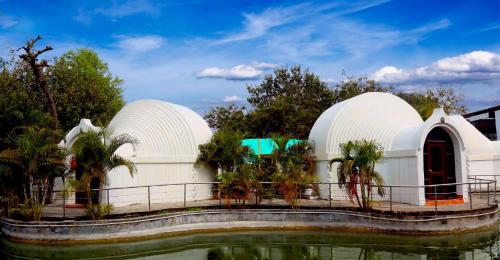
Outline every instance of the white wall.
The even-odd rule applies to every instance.
[[[122,167],[110,172],[109,175],[107,188],[113,188],[137,186],[185,183],[213,182],[215,177],[213,173],[206,168],[195,169],[193,163],[148,164],[136,164],[137,172],[132,178],[125,168]],[[148,204],[148,190],[145,188],[121,189],[113,189],[109,191],[109,202],[116,207],[139,203]],[[151,203],[176,202],[182,202],[184,199],[184,185],[170,185],[166,186],[150,187],[150,197]],[[195,185],[186,185],[186,200],[189,201],[203,200],[212,198],[212,184],[197,184]],[[103,194],[105,203],[107,194]]]
[[[489,158],[491,159],[468,160],[468,167],[469,177],[473,178],[475,177],[479,179],[493,180],[497,180],[497,187],[500,187],[500,158],[496,159],[497,158]]]

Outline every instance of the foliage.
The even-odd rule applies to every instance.
[[[273,134],[287,134],[299,138],[306,138],[311,128],[319,115],[334,103],[333,91],[313,73],[306,69],[304,70],[299,66],[275,68],[273,75],[266,75],[264,79],[260,84],[253,86],[247,86],[249,96],[247,100],[251,106],[251,110],[231,104],[227,107],[215,107],[204,116],[211,127],[217,129],[228,128],[247,133],[248,136],[263,137]]]
[[[426,94],[429,98],[436,101],[439,105],[448,114],[466,114],[467,110],[463,103],[464,99],[464,96],[456,91],[454,88],[450,87],[447,88],[443,87],[439,87],[434,89],[429,89]]]
[[[50,79],[50,87],[57,102],[57,107],[62,128],[66,131],[71,130],[74,126],[78,124],[81,118],[90,118],[95,125],[107,125],[112,118],[124,105],[121,86],[123,80],[112,76],[108,68],[107,64],[100,59],[95,51],[88,49],[79,49],[75,51],[68,51],[60,57],[55,59],[54,64],[49,68],[48,72]]]
[[[95,216],[96,212],[98,212],[101,214],[100,218],[105,212],[109,216],[114,209],[114,208],[113,204],[96,204],[98,205],[92,204],[88,204],[85,208],[85,214],[88,216]]]
[[[260,183],[255,177],[255,171],[253,165],[249,164],[241,164],[235,172],[223,172],[218,176],[219,182],[220,180],[219,188],[221,191],[224,198],[226,207],[230,209],[230,200],[233,198],[237,206],[244,206],[246,201],[249,200],[250,194],[254,191],[260,187]]]
[[[129,172],[132,176],[136,172],[136,168],[133,162],[122,157],[116,153],[117,149],[123,145],[129,144],[133,145],[137,144],[137,140],[125,134],[124,135],[112,136],[108,129],[103,129],[99,131],[88,131],[80,134],[77,140],[72,147],[72,151],[76,158],[77,164],[77,171],[81,171],[82,174],[79,180],[81,187],[87,192],[89,213],[92,219],[98,219],[102,217],[102,211],[100,199],[103,193],[103,189],[107,182],[107,176],[110,171],[114,169],[122,166],[126,167]],[[99,183],[99,200],[96,207],[93,206],[92,197],[91,183],[95,178]]]
[[[220,169],[224,172],[235,172],[239,166],[243,164],[250,156],[252,152],[248,147],[241,145],[243,137],[243,133],[229,129],[222,129],[216,132],[208,143],[200,145],[199,150],[200,152],[196,161],[196,167],[206,164],[216,170]]]
[[[346,187],[347,194],[352,202],[355,197],[358,207],[365,209],[370,209],[371,205],[372,187],[375,186],[379,195],[384,197],[384,181],[381,175],[375,169],[375,165],[383,160],[384,153],[382,148],[375,141],[359,140],[354,141],[350,141],[346,143],[340,144],[340,152],[341,156],[333,159],[329,162],[330,166],[338,162],[337,171],[338,181],[340,188]],[[361,200],[358,196],[361,195]]]
[[[295,209],[299,207],[301,195],[306,188],[313,188],[317,191],[317,187],[311,184],[317,179],[314,175],[315,158],[312,154],[312,145],[307,141],[302,141],[286,148],[289,138],[285,136],[275,136],[273,138],[277,145],[274,150],[272,156],[277,170],[274,175],[274,179],[277,183],[277,191],[282,194],[285,200]]]
[[[267,75],[259,85],[247,87],[249,95],[247,101],[252,105],[253,111],[249,114],[250,118],[249,131],[259,137],[268,136],[272,133],[279,134],[287,134],[299,138],[307,138],[314,123],[321,113],[335,103],[333,93],[324,82],[321,81],[318,76],[311,72],[307,69],[303,70],[300,66],[295,66],[290,68],[284,67],[276,68],[273,75]]]
[[[408,103],[415,108],[424,121],[425,120],[431,116],[435,108],[439,107],[439,104],[437,100],[431,98],[427,95],[419,93],[405,93],[401,92],[403,93],[398,93],[397,95]]]
[[[19,182],[22,190],[24,205],[30,205],[33,213],[33,219],[40,220],[41,216],[41,212],[53,183],[54,178],[63,175],[65,171],[65,160],[66,153],[56,145],[62,136],[50,129],[32,126],[20,129],[21,133],[11,137],[12,142],[11,147],[0,152],[0,163],[5,166],[4,173],[9,173],[11,178]]]
[[[447,114],[463,114],[466,112],[466,108],[463,104],[463,95],[459,94],[455,88],[449,87],[448,88],[442,87],[432,88],[422,92],[410,92],[398,91],[393,87],[390,86],[386,87],[372,80],[370,80],[365,77],[361,77],[359,78],[349,78],[337,86],[335,90],[335,103],[340,102],[358,95],[368,92],[391,92],[400,97],[414,107],[424,120],[428,118],[432,113],[434,108],[442,107]]]
[[[348,99],[364,93],[371,92],[390,92],[394,90],[392,87],[385,87],[381,85],[373,80],[369,80],[367,77],[363,77],[355,78],[350,77],[346,80],[342,81],[342,83],[336,86],[336,89],[334,90],[335,96],[335,103],[341,102]]]
[[[246,112],[246,108],[243,106],[238,106],[233,103],[226,106],[228,107],[218,106],[216,107],[204,115],[204,118],[212,129],[230,129],[234,131],[245,132],[248,128],[248,121]]]

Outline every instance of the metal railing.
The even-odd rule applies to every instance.
[[[184,208],[224,207],[228,201],[230,206],[245,207],[288,207],[288,204],[276,185],[280,183],[272,182],[259,182],[260,189],[252,189],[248,196],[244,198],[229,198],[220,188],[220,182],[201,182],[199,183],[181,183],[105,188],[100,196],[96,195],[98,190],[92,190],[94,200],[100,200],[103,205],[115,205],[115,214],[170,210]],[[436,215],[440,212],[480,209],[496,205],[496,180],[488,180],[471,177],[471,182],[429,185],[384,185],[385,196],[377,195],[377,186],[372,186],[372,193],[368,199],[373,209],[389,212],[433,211]],[[305,185],[311,188],[303,190],[299,195],[300,207],[307,208],[342,208],[357,207],[355,199],[353,205],[346,194],[345,187],[341,189],[337,183],[326,183],[316,182]],[[49,216],[60,217],[64,218],[68,217],[67,210],[72,211],[69,215],[74,214],[73,205],[67,201],[75,199],[84,203],[90,198],[83,196],[75,197],[75,193],[65,199],[63,190],[53,190],[51,203],[46,211]],[[358,184],[356,188],[359,192],[361,188]],[[451,203],[458,203],[452,206],[447,204]]]

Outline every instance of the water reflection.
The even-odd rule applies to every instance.
[[[4,259],[13,259],[33,258],[38,259],[178,259],[186,260],[195,259],[287,259],[428,259],[490,259],[499,257],[498,229],[456,236],[403,236],[361,233],[317,232],[255,232],[204,234],[122,243],[87,245],[47,246],[15,243],[2,238],[1,244]]]

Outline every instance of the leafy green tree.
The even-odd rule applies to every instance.
[[[236,172],[239,166],[245,163],[250,158],[252,151],[246,146],[242,146],[243,134],[240,132],[225,128],[216,132],[208,143],[199,146],[199,150],[200,152],[196,161],[196,166],[201,166],[202,164],[206,164],[216,170],[220,170],[223,172]]]
[[[424,120],[431,116],[434,108],[443,107],[444,111],[449,114],[464,114],[467,110],[463,103],[463,95],[459,94],[455,88],[449,87],[448,88],[442,87],[428,89],[427,91],[421,92],[406,92],[398,91],[393,87],[390,86],[386,87],[372,80],[367,79],[366,77],[354,78],[351,77],[336,86],[335,93],[335,103],[340,102],[358,95],[368,92],[390,92],[400,97],[414,107]]]
[[[207,112],[204,116],[204,118],[212,129],[231,129],[237,131],[243,132],[247,131],[248,127],[248,119],[246,109],[244,106],[238,106],[234,103],[230,103],[227,107],[221,106],[214,107],[211,111]]]
[[[366,77],[361,77],[357,78],[349,77],[348,79],[343,81],[338,85],[336,87],[334,91],[335,95],[335,103],[341,102],[348,99],[364,93],[371,92],[389,92],[393,91],[393,87],[385,87],[381,85],[373,80],[370,80]]]
[[[317,187],[310,184],[316,180],[316,176],[314,174],[315,158],[312,154],[312,145],[307,141],[302,141],[286,147],[290,138],[286,136],[274,136],[273,139],[276,145],[271,156],[275,163],[276,172],[274,174],[274,179],[277,183],[277,189],[283,196],[286,201],[295,209],[299,207],[301,195],[306,188],[313,188],[317,191]]]
[[[355,198],[357,203],[360,208],[367,209],[371,208],[371,202],[372,186],[375,186],[379,195],[384,196],[384,181],[382,177],[375,169],[375,165],[383,160],[384,154],[383,150],[375,141],[359,140],[354,141],[350,141],[346,143],[340,144],[340,152],[341,156],[333,159],[329,162],[330,166],[338,162],[337,171],[338,182],[340,188],[346,187],[347,194],[351,201]],[[360,191],[358,195],[358,186]]]
[[[92,219],[98,219],[102,217],[100,198],[102,196],[104,187],[107,183],[108,173],[112,170],[119,167],[126,167],[132,176],[136,172],[136,168],[133,162],[122,157],[116,153],[117,149],[123,145],[128,144],[137,145],[137,140],[126,134],[113,137],[107,129],[103,129],[99,131],[88,131],[80,134],[72,147],[72,153],[76,156],[77,170],[81,170],[82,174],[79,180],[81,187],[83,187],[87,193],[88,199],[88,203],[87,207]],[[91,184],[94,179],[98,180],[99,184],[99,199],[95,208],[92,201],[92,195]]]
[[[33,126],[23,129],[22,133],[16,136],[12,137],[12,148],[7,149],[0,152],[0,164],[4,165],[5,169],[4,173],[9,173],[11,178],[21,183],[25,206],[30,204],[32,211],[32,218],[35,220],[40,220],[43,208],[55,177],[62,176],[66,170],[65,163],[65,159],[66,153],[56,145],[60,141],[61,135],[50,129]]]
[[[285,134],[299,138],[307,138],[310,130],[316,120],[322,112],[334,104],[334,94],[325,83],[320,80],[318,76],[311,72],[307,69],[303,70],[300,66],[296,66],[289,68],[283,67],[275,69],[273,75],[267,75],[261,83],[255,86],[247,86],[249,96],[247,100],[251,105],[253,110],[249,115],[249,131],[253,134],[259,137],[270,136],[271,133],[280,134]]]
[[[94,124],[103,126],[107,125],[116,113],[123,107],[124,103],[122,96],[123,89],[121,87],[123,81],[112,75],[106,63],[101,60],[95,51],[88,49],[79,49],[75,51],[68,51],[60,57],[56,58],[54,63],[49,69],[50,87],[57,102],[57,108],[62,129],[68,131],[78,124],[81,118],[86,118],[91,119]]]
[[[439,104],[437,100],[429,97],[428,95],[420,93],[409,93],[401,92],[396,94],[398,96],[404,100],[417,110],[417,111],[422,118],[424,120],[425,120],[431,116],[435,108],[439,107]]]

